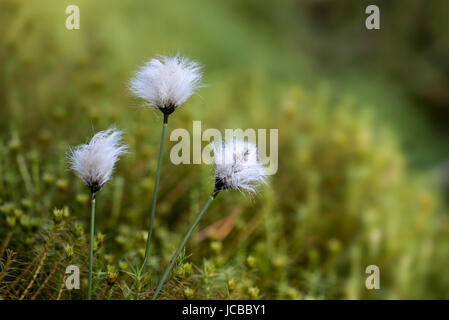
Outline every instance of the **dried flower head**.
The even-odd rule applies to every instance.
[[[214,153],[215,171],[215,192],[228,189],[234,189],[248,192],[249,193],[255,193],[257,185],[266,183],[266,175],[264,166],[258,161],[258,153],[256,145],[246,141],[233,139],[222,143],[216,143],[211,146]]]
[[[199,64],[184,57],[178,55],[173,57],[162,56],[158,59],[152,59],[136,72],[135,76],[130,83],[130,88],[134,95],[143,99],[151,105],[155,106],[165,113],[170,114],[178,107],[184,103],[200,86],[200,82],[202,77],[201,68]]]
[[[69,162],[71,169],[80,177],[90,190],[94,194],[99,191],[110,178],[114,168],[114,166],[120,155],[127,153],[127,147],[121,144],[121,136],[122,132],[113,128],[99,132],[94,136],[88,144],[80,145],[70,150],[68,154]]]

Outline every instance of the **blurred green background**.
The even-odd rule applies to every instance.
[[[449,1],[384,1],[286,0],[100,1],[0,0],[0,298],[76,299],[85,297],[86,281],[82,281],[82,290],[65,290],[65,267],[69,264],[80,265],[85,278],[89,204],[88,191],[74,174],[68,171],[65,156],[69,146],[85,143],[94,133],[114,125],[126,131],[125,140],[132,152],[121,160],[113,178],[98,195],[96,264],[95,297],[99,299],[149,299],[157,281],[193,218],[213,188],[212,168],[205,165],[172,165],[169,160],[170,141],[166,146],[157,208],[150,270],[138,287],[133,266],[141,263],[149,217],[162,119],[160,113],[144,108],[130,94],[127,83],[139,66],[156,55],[185,55],[203,64],[205,86],[170,118],[169,129],[184,128],[192,132],[192,121],[201,119],[203,128],[251,128],[279,129],[279,170],[257,196],[251,198],[232,191],[221,194],[201,222],[163,292],[162,298],[309,299],[369,299],[448,298],[449,231],[446,192],[449,167],[448,129],[449,109]],[[365,30],[365,7],[377,3],[381,13],[381,30]],[[365,289],[365,267],[373,264],[380,267],[380,290]],[[66,30],[66,6],[79,5],[81,30]],[[63,222],[54,219],[54,208],[66,208]]]

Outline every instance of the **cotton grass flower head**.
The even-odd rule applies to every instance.
[[[148,105],[157,107],[164,114],[159,155],[153,192],[153,197],[147,241],[142,269],[144,268],[148,260],[153,224],[157,201],[157,197],[162,159],[162,154],[164,147],[167,123],[169,115],[175,111],[180,106],[201,86],[200,83],[202,76],[200,64],[178,55],[173,57],[161,56],[158,58],[152,59],[137,71],[134,77],[130,82],[130,89],[134,95],[146,101]]]
[[[255,193],[258,185],[266,183],[266,174],[264,166],[258,161],[258,151],[256,145],[243,140],[230,139],[224,142],[212,144],[212,149],[214,153],[215,173],[215,194],[222,190],[233,189],[249,193]]]
[[[144,100],[150,105],[155,106],[165,114],[170,114],[178,107],[188,100],[191,95],[201,86],[200,82],[202,78],[201,68],[198,63],[187,58],[178,55],[173,57],[162,56],[152,59],[137,71],[134,78],[130,81],[130,89],[134,95]]]
[[[115,164],[121,155],[127,153],[127,146],[121,144],[122,132],[114,128],[96,133],[89,143],[77,146],[68,152],[69,163],[71,168],[83,181],[93,194],[99,191],[110,178],[114,169]]]
[[[169,264],[165,270],[153,295],[152,300],[157,298],[162,287],[178,257],[196,227],[205,213],[220,191],[228,189],[235,189],[250,193],[255,193],[258,184],[266,183],[266,176],[265,169],[258,159],[257,147],[252,143],[244,141],[231,139],[223,143],[212,143],[211,147],[214,152],[215,170],[215,185],[214,190],[203,207],[197,215],[171,259]]]

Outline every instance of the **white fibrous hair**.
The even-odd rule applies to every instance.
[[[196,62],[184,57],[178,55],[173,57],[162,56],[157,59],[152,59],[137,71],[134,78],[130,81],[130,88],[134,95],[143,99],[151,105],[158,107],[159,109],[170,108],[174,109],[186,102],[191,95],[201,86],[200,83],[202,76],[200,65]]]
[[[264,166],[258,161],[258,151],[256,145],[246,141],[230,139],[224,142],[212,144],[212,149],[214,153],[215,173],[215,191],[219,191],[227,189],[234,189],[251,193],[255,193],[258,185],[266,183],[266,174]]]
[[[83,181],[93,194],[99,191],[110,178],[114,169],[115,164],[121,155],[127,153],[127,146],[121,144],[122,132],[111,127],[110,129],[96,133],[89,143],[81,145],[69,150],[68,156],[70,167]]]

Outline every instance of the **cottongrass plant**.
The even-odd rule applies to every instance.
[[[214,189],[206,203],[196,217],[175,253],[159,282],[152,299],[156,299],[167,277],[182,249],[185,245],[194,230],[212,202],[221,191],[231,189],[238,190],[245,193],[252,194],[256,193],[258,185],[266,183],[266,172],[264,166],[258,161],[258,151],[256,145],[246,141],[231,139],[225,142],[212,144],[211,146],[214,153],[215,173],[214,177],[215,179]]]
[[[90,237],[89,260],[88,297],[90,301],[92,297],[92,275],[93,253],[94,234],[95,212],[95,201],[96,195],[102,188],[106,182],[110,179],[114,169],[115,164],[121,155],[127,153],[127,147],[121,143],[122,137],[122,132],[111,127],[110,129],[96,133],[89,143],[81,145],[69,150],[68,155],[69,163],[72,170],[79,176],[89,189],[91,193],[91,214]]]
[[[135,96],[144,100],[148,106],[158,108],[163,114],[163,123],[159,154],[153,194],[151,213],[144,259],[142,264],[141,271],[145,268],[148,259],[154,218],[157,200],[157,194],[160,177],[160,171],[165,140],[166,130],[169,115],[189,99],[201,85],[200,83],[202,78],[201,67],[199,64],[187,58],[178,55],[173,57],[161,56],[158,58],[152,59],[137,71],[134,78],[130,81],[130,90]]]

